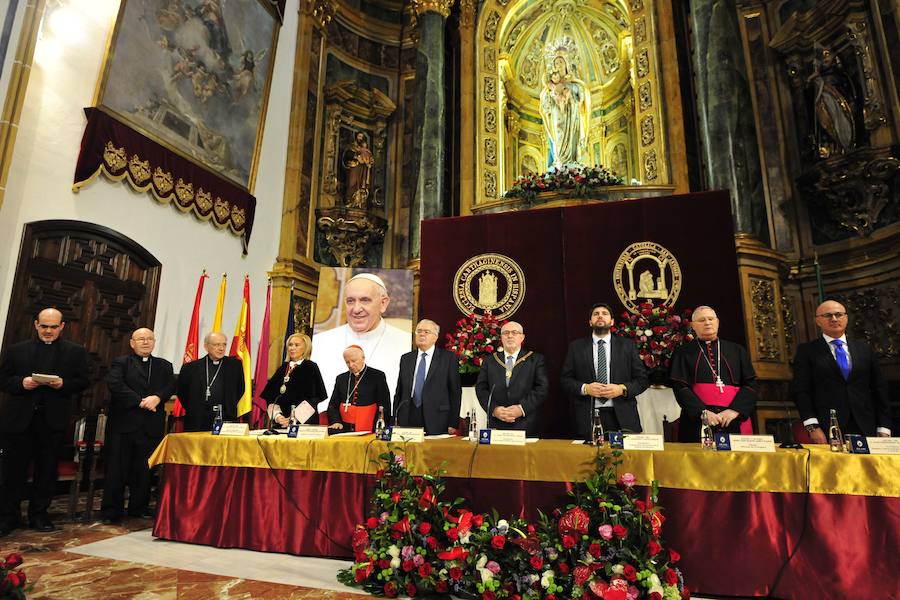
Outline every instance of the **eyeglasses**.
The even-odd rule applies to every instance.
[[[45,324],[38,324],[38,328],[45,330],[54,330],[58,329],[62,326],[58,324],[47,325]]]
[[[834,319],[839,320],[847,316],[847,312],[829,312],[827,313],[823,313],[815,316],[828,320]]]
[[[141,337],[137,338],[132,338],[133,341],[141,343],[151,342],[155,341],[155,338],[151,337]]]
[[[523,333],[522,331],[516,330],[506,330],[508,331],[503,331],[502,330],[501,335],[506,336],[513,336],[522,335]]]
[[[426,329],[416,329],[415,332],[417,334],[429,334],[436,335],[434,331]]]

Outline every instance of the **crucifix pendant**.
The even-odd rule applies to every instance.
[[[211,391],[209,386],[207,386],[206,389],[205,395],[207,399],[211,397]]]
[[[716,380],[715,384],[718,388],[720,393],[724,393],[724,384],[721,378],[722,377],[717,377]]]

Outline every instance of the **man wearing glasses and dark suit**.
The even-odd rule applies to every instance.
[[[828,300],[819,305],[816,311],[815,321],[822,334],[818,339],[799,345],[794,360],[793,394],[801,417],[814,443],[828,443],[825,429],[829,424],[830,410],[835,409],[842,432],[887,437],[891,435],[890,403],[886,381],[881,372],[875,352],[867,342],[852,338],[848,339],[845,333],[848,323],[847,310],[839,302]]]

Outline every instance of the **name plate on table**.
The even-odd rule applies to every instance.
[[[900,437],[866,437],[870,454],[896,455],[900,454]]]
[[[306,425],[293,425],[289,427],[288,433],[288,437],[291,438],[313,440],[328,439],[328,426]]]
[[[504,445],[526,445],[526,432],[522,430],[483,429],[480,431],[479,444]]]
[[[212,431],[213,435],[232,436],[245,436],[249,435],[249,424],[243,423],[233,423],[230,422],[222,424],[220,429],[215,425]]]
[[[744,435],[717,433],[715,437],[717,450],[727,450],[745,452],[775,452],[774,436],[770,435]],[[721,440],[724,436],[725,440]]]
[[[660,451],[664,450],[664,440],[663,435],[657,434],[625,434],[623,441],[623,450],[643,450]]]
[[[424,428],[408,427],[399,427],[395,426],[392,428],[390,441],[395,442],[424,442],[425,434]]]

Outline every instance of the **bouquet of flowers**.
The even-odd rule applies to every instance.
[[[673,308],[665,305],[655,306],[650,302],[639,304],[639,313],[622,312],[622,320],[611,329],[617,335],[630,339],[636,344],[640,358],[650,372],[665,372],[670,365],[672,355],[677,347],[684,342],[693,340],[694,336],[690,324],[691,309],[684,309],[681,315],[677,314]]]
[[[567,166],[550,170],[542,174],[529,173],[518,178],[504,194],[506,198],[522,198],[533,201],[538,193],[552,191],[570,191],[573,196],[588,198],[595,196],[603,192],[602,187],[624,184],[624,179],[600,165],[593,166]]]
[[[499,348],[500,329],[506,322],[497,320],[488,310],[480,319],[473,313],[457,321],[456,328],[452,333],[446,333],[445,349],[455,354],[458,360],[460,373],[478,373],[484,359]]]
[[[0,599],[5,600],[24,600],[27,580],[26,573],[18,567],[24,562],[20,554],[12,553],[7,556],[4,560],[0,560]]]

